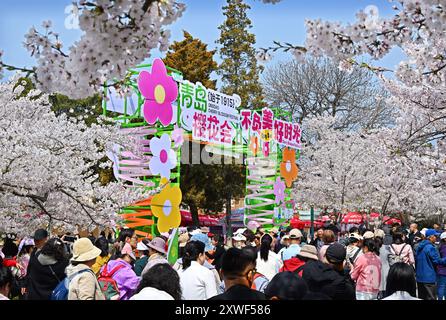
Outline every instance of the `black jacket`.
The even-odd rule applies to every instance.
[[[324,294],[335,300],[356,300],[354,284],[349,275],[346,275],[333,269],[330,265],[325,264],[319,261],[314,261],[310,260],[304,265],[302,277],[306,282],[310,292],[315,292]]]
[[[252,300],[250,301],[255,300],[255,301],[260,300],[266,300],[266,296],[262,293],[258,291],[254,290],[242,285],[235,285],[230,288],[224,293],[213,297],[207,300]]]
[[[37,253],[35,249],[31,254],[27,272],[27,300],[49,300],[51,296],[52,292],[59,283],[61,281],[65,278],[65,269],[69,263],[68,259],[64,259],[60,261],[55,260],[53,257],[42,255],[40,251]]]
[[[418,231],[415,233],[410,232],[408,237],[406,241],[406,243],[412,246],[413,249],[414,244],[419,241],[414,241],[416,237],[418,240],[422,238],[422,233],[421,235],[420,231]]]

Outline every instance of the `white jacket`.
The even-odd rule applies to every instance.
[[[268,255],[268,259],[269,260],[265,261],[261,259],[260,252],[259,251],[258,256],[256,262],[256,267],[257,271],[263,275],[270,281],[271,281],[273,277],[277,274],[282,266],[282,262],[279,255],[270,250]]]
[[[162,291],[152,287],[145,287],[137,294],[130,298],[130,300],[174,300],[174,299],[171,295],[164,291]]]
[[[197,262],[192,260],[191,266],[186,269],[179,272],[182,291],[184,301],[185,300],[206,300],[218,294],[215,279],[213,273],[208,269]]]

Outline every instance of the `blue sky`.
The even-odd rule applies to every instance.
[[[388,16],[392,14],[391,5],[388,0],[286,0],[274,5],[264,4],[259,0],[247,0],[252,8],[249,14],[253,24],[252,32],[257,36],[257,48],[270,46],[274,40],[291,42],[297,44],[303,44],[305,37],[305,19],[321,18],[326,20],[347,22],[354,21],[356,12],[370,5],[378,6],[381,16]],[[18,66],[32,66],[34,62],[22,45],[24,35],[32,25],[40,28],[42,20],[53,20],[53,30],[59,33],[66,49],[81,36],[80,30],[69,30],[64,27],[64,21],[67,16],[64,12],[65,7],[72,2],[68,0],[2,0],[0,15],[0,47],[4,52],[4,62]],[[216,47],[215,41],[219,36],[218,26],[225,20],[221,9],[227,0],[182,0],[188,5],[184,16],[171,26],[172,36],[171,41],[182,39],[182,30],[187,30],[195,37],[199,38],[208,44],[211,49]],[[380,65],[393,69],[402,57],[401,53],[395,51],[381,61]],[[279,54],[266,66],[291,58],[289,54]],[[162,57],[159,52],[154,51],[152,57]]]

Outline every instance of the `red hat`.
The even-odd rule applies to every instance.
[[[214,237],[214,234],[210,232],[208,234],[209,239],[210,238]]]

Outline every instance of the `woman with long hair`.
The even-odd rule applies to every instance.
[[[136,292],[138,292],[129,300],[181,300],[181,292],[180,279],[178,273],[168,264],[162,263],[154,266],[144,274]]]
[[[397,262],[391,266],[387,277],[386,296],[383,300],[421,300],[416,297],[416,281],[415,272],[413,268],[409,265],[403,262]]]
[[[273,251],[273,238],[268,234],[264,234],[261,238],[260,243],[260,247],[257,258],[256,264],[258,272],[262,274],[270,281],[271,281],[273,277],[277,274],[282,266],[281,260],[279,256]]]
[[[183,297],[186,300],[206,300],[217,295],[217,288],[213,273],[207,268],[203,266],[206,259],[204,242],[196,241],[191,241],[186,246],[184,255],[182,260],[183,268],[180,274],[180,280]]]
[[[382,264],[379,255],[379,248],[374,239],[365,239],[363,246],[363,254],[357,258],[354,267],[351,271],[351,276],[352,280],[356,281],[356,300],[376,300],[379,292],[381,280],[381,274]]]

